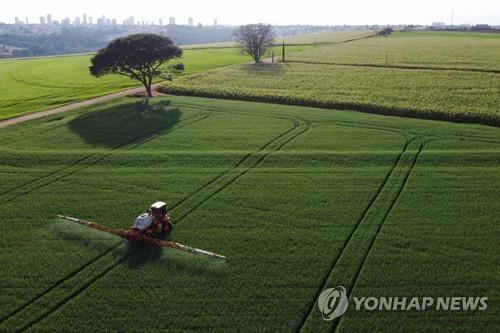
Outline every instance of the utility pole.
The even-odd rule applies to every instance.
[[[286,60],[285,53],[285,43],[283,40],[282,49],[282,61],[284,64]]]

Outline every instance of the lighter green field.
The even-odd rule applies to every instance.
[[[500,185],[500,130],[494,127],[445,123],[312,108],[182,97],[157,98],[149,102],[131,98],[5,128],[0,131],[0,215],[1,222],[0,262],[0,331],[70,332],[139,331],[261,332],[265,331],[338,332],[497,332],[500,328],[499,315],[500,277],[497,264],[500,260],[498,189]],[[113,227],[126,228],[148,204],[159,199],[168,200],[175,225],[173,240],[227,255],[226,263],[172,251],[135,247],[119,240],[58,221],[53,216],[62,213],[88,219]],[[351,307],[339,322],[324,322],[315,304],[319,291],[339,285],[345,286],[351,296],[489,296],[488,310],[476,312],[448,311],[360,312]]]
[[[500,50],[500,38],[482,38],[483,34],[469,34],[457,39],[451,32],[447,34],[454,37],[445,38],[443,34],[419,33],[402,33],[388,38],[380,37],[321,47],[292,54],[288,57],[289,63],[285,65],[238,65],[188,76],[164,85],[163,91],[176,94],[254,100],[272,102],[359,110],[369,112],[465,122],[473,122],[500,125],[500,61],[497,55]]]
[[[3,93],[0,97],[0,119],[8,118],[22,114],[44,110],[70,103],[112,93],[122,89],[140,86],[136,81],[120,76],[114,75],[97,78],[92,77],[88,70],[91,55],[80,55],[78,56],[48,57],[34,59],[12,60],[0,60],[0,89]],[[251,57],[240,54],[237,48],[206,49],[185,50],[183,58],[179,60],[185,64],[185,74],[190,74],[229,65],[249,62]],[[301,45],[303,46],[289,46],[287,50],[291,53],[305,50],[314,46]],[[281,51],[277,49],[276,53],[277,57]]]
[[[396,33],[390,37],[381,37],[365,39],[350,43],[329,46],[295,54],[289,57],[289,61],[301,61],[338,64],[376,65],[397,67],[449,69],[461,69],[500,72],[500,34],[474,33],[446,33],[424,32],[406,32]]]
[[[311,45],[320,44],[326,44],[339,43],[354,39],[362,38],[374,34],[374,31],[363,30],[358,31],[349,31],[327,32],[313,33],[295,36],[277,37],[274,42],[278,44],[284,42],[288,44],[313,44]],[[232,42],[223,42],[221,43],[194,44],[183,46],[186,49],[191,49],[212,47],[216,48],[231,47],[236,47],[238,43]]]
[[[358,31],[332,32],[327,32],[313,33],[295,36],[289,36],[285,37],[277,38],[277,42],[283,42],[293,44],[326,44],[339,43],[351,40],[358,39],[369,36],[374,34],[374,31],[364,30]]]

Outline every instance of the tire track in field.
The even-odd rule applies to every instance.
[[[68,278],[77,274],[81,271],[89,266],[95,261],[99,259],[109,253],[118,246],[112,246],[105,251],[76,269],[69,274],[63,277],[58,280],[51,286],[34,297],[34,298],[0,318],[0,325],[8,319],[23,310],[31,304],[41,298],[66,281]]]
[[[355,287],[371,251],[384,224],[394,208],[401,195],[406,187],[409,178],[423,150],[429,143],[439,141],[455,139],[464,140],[470,139],[471,141],[491,143],[500,143],[494,139],[490,140],[484,140],[480,137],[470,136],[463,137],[456,135],[427,135],[419,145],[416,153],[412,160],[407,172],[404,174],[404,178],[400,185],[396,195],[391,202],[389,207],[380,223],[376,225],[376,229],[374,234],[369,243],[366,253],[356,271],[353,279],[347,293],[347,298],[350,297]],[[335,332],[343,317],[340,317],[335,320],[331,329],[331,332]]]
[[[322,119],[324,120],[313,119],[314,123],[324,123],[347,127],[354,127],[389,132],[397,134],[405,138],[405,140],[410,140],[411,137],[419,136],[419,133],[406,128],[396,127],[385,125],[379,125],[366,122],[357,121],[335,120]],[[249,111],[237,111],[231,110],[231,113],[235,114],[250,115],[258,117],[266,116],[279,119],[284,119],[289,120],[289,116],[273,113],[269,113],[262,111],[255,112]],[[196,109],[207,109],[215,113],[224,113],[227,111],[222,111],[214,107],[210,107],[200,108],[200,106],[195,104],[184,102],[176,102],[177,104]],[[300,117],[298,119],[305,121],[310,121]],[[248,102],[243,100],[239,102]],[[258,102],[249,102],[252,103],[260,103]],[[277,106],[281,104],[273,104]],[[298,105],[290,105],[294,107]]]
[[[290,129],[278,137],[278,139],[285,137],[283,141],[278,143],[276,147],[259,156],[258,152],[263,152],[271,143],[267,144],[256,153],[247,156],[234,167],[223,174],[219,180],[224,177],[228,178],[220,187],[215,189],[210,193],[202,198],[192,206],[188,211],[181,215],[181,219],[192,213],[195,210],[213,197],[218,194],[259,165],[268,157],[273,153],[282,149],[285,145],[306,132],[311,128],[311,121],[305,121],[302,125],[296,121],[295,121],[293,130],[298,130],[300,126],[304,125],[304,128],[299,130],[288,137],[284,136],[288,134],[292,133]],[[234,171],[248,161],[250,165],[240,172],[232,176],[233,171]],[[256,160],[254,161],[250,161],[252,157]],[[201,193],[199,191],[195,194]]]
[[[0,202],[0,205],[10,202],[32,192],[72,175],[82,170],[90,167],[98,163],[113,154],[118,150],[130,147],[129,149],[134,149],[156,138],[170,133],[173,131],[203,120],[210,116],[210,113],[201,113],[189,118],[179,125],[167,131],[163,132],[160,130],[149,132],[126,142],[111,149],[111,151],[104,153],[92,153],[72,163],[72,164],[26,182],[20,185],[0,193],[0,198],[14,192],[20,191],[19,193],[15,193],[8,198]],[[83,161],[88,163],[82,165]]]
[[[0,319],[0,325],[7,320],[22,311],[34,302],[46,295],[59,286],[86,269],[95,262],[116,249],[123,243],[120,244],[112,246],[105,251],[79,267],[67,275],[58,280],[51,286],[47,289],[43,291],[32,299],[6,315]],[[35,190],[51,184],[59,180],[74,174],[81,170],[92,166],[113,153],[111,152],[105,155],[94,163],[86,165],[70,173],[65,174],[54,179],[31,190]],[[211,114],[207,114],[184,125],[176,127],[165,133],[156,133],[156,137],[167,134],[174,130],[184,127],[196,122],[206,119]],[[0,204],[11,201],[31,192],[32,191],[22,192],[22,195],[17,196],[1,203]],[[141,144],[146,142],[135,144],[134,149]],[[201,114],[198,114],[188,119],[190,120]],[[141,138],[138,138],[133,141],[139,140]],[[114,150],[119,148],[117,146]],[[66,167],[62,169],[68,169]],[[150,140],[145,141],[149,142]]]
[[[24,187],[28,186],[46,178],[50,177],[66,170],[70,169],[83,162],[95,156],[99,156],[99,153],[91,153],[75,161],[69,165],[58,169],[26,182],[7,190],[0,193],[0,198],[5,195]],[[119,149],[124,148],[129,145],[133,145],[134,142],[138,141],[140,142],[132,147],[132,149],[140,145],[150,141],[155,138],[161,135],[166,134],[173,130],[187,126],[186,125],[174,128],[165,133],[157,133],[162,130],[147,133],[133,139],[125,143],[112,148],[111,152],[105,153],[103,158],[107,157],[113,152]],[[152,134],[152,133],[156,133],[152,137],[141,142],[140,140],[145,137]],[[199,116],[201,112],[185,120],[185,122]],[[2,204],[0,201],[0,205]]]
[[[133,139],[125,143],[112,148],[110,152],[104,153],[104,158],[108,156],[115,151],[120,149],[125,148],[129,145],[133,145],[137,141],[139,142],[134,145],[132,149],[145,143],[150,141],[158,136],[170,133],[170,132],[188,125],[196,121],[204,120],[208,115],[203,118],[204,119],[199,119],[191,122],[191,123],[175,127],[164,133],[161,133],[161,128],[160,130],[147,133]],[[83,162],[92,157],[100,155],[97,153],[91,153],[78,160],[74,162],[70,165],[59,169],[26,182],[20,185],[0,193],[0,197],[17,190],[23,187],[28,186],[38,181],[49,177],[57,174],[73,167]],[[183,121],[185,122],[202,115],[201,112]],[[151,134],[154,133],[152,137],[143,141],[141,139]]]
[[[123,242],[107,250],[106,253],[100,255],[59,281],[43,293],[20,308],[12,313],[9,317],[5,318],[0,324],[10,319],[15,321],[15,316],[22,312],[28,312],[27,318],[33,311],[29,310],[30,306],[43,311],[43,313],[27,323],[22,324],[15,327],[14,331],[18,332],[26,330],[44,319],[92,285],[95,282],[104,276],[131,256],[139,252],[140,249],[131,252],[121,256],[120,260],[114,260],[113,252],[119,257]],[[283,145],[279,140],[285,137],[285,142],[290,142],[291,138],[287,137],[288,134],[299,128],[300,124],[297,120],[293,119],[293,127],[280,134],[269,141],[253,154],[257,155],[277,141],[279,145],[277,148],[281,149]],[[174,222],[177,224],[194,211],[195,209],[228,186],[238,178],[245,174],[264,159],[260,158],[257,163],[251,166],[228,183],[224,183],[221,188],[214,193],[210,193],[203,199],[201,203],[190,209],[189,211]],[[57,293],[61,288],[63,296],[59,302],[54,303],[49,301],[45,306],[38,306],[34,303],[44,303],[44,295],[50,298],[51,294]],[[203,186],[201,190],[190,195],[196,195],[231,171],[228,171],[217,176],[211,181]],[[231,170],[238,168],[252,157],[252,154],[246,156],[240,161]],[[80,287],[66,295],[68,286],[76,285]],[[76,283],[70,280],[78,279],[79,275],[84,275],[83,279],[83,283]],[[99,269],[103,265],[99,262],[107,260],[111,260],[111,263],[104,262],[105,270]],[[184,202],[185,200],[176,204],[172,209],[176,208]],[[95,263],[97,274],[93,273],[93,267]],[[272,150],[263,156],[269,155],[276,150]],[[90,276],[86,277],[87,270],[90,270]],[[299,135],[293,134],[293,139]]]
[[[98,256],[98,258],[95,258],[71,274],[71,276],[66,276],[66,278],[57,283],[60,284],[82,271],[89,266],[95,261],[106,254],[118,247],[120,245],[117,245],[107,250],[104,254]],[[300,125],[299,124],[298,120],[294,120],[294,127],[285,132],[281,134],[277,137],[265,144],[260,150],[264,150],[276,140],[280,138]],[[304,132],[310,128],[311,124],[309,121],[307,124],[307,128],[300,133],[298,133],[281,144],[280,145],[277,150],[281,149],[284,145],[291,141],[296,137]],[[41,295],[38,296],[37,299],[43,296],[48,293],[53,289],[57,287],[57,285],[55,285],[50,288],[51,289],[46,291]],[[248,155],[238,163],[235,168],[241,165],[249,157]],[[274,116],[271,118],[290,119],[285,117],[278,117]],[[214,179],[204,186],[210,185],[217,179]],[[267,155],[262,157],[262,158],[258,163],[262,162],[268,155]],[[228,186],[237,179],[234,179],[229,183],[225,185]],[[243,172],[240,176],[250,171],[249,169]],[[15,312],[19,312],[26,307],[25,305],[22,309],[19,309]],[[256,116],[262,116],[262,114],[255,113]],[[111,266],[110,270],[114,268],[116,266]],[[220,189],[218,193],[224,189]],[[3,318],[0,323],[5,320]],[[216,194],[216,193],[210,196],[211,197]],[[159,134],[158,136],[164,134]],[[179,221],[183,219],[179,219],[178,223]],[[177,203],[181,204],[182,202]],[[185,216],[181,217],[184,218]]]
[[[140,251],[140,249],[128,254],[92,279],[77,290],[69,295],[61,301],[56,304],[55,308],[33,321],[22,327],[19,331],[23,331],[31,327],[44,319],[84,291],[93,283],[103,277],[113,269],[126,260],[126,259]],[[214,192],[211,193],[198,204],[196,205],[174,222],[176,225],[193,212],[200,206],[218,193],[219,193],[230,185],[239,178],[255,167],[264,160],[264,158],[271,154],[271,153],[280,149],[287,143],[291,141],[310,128],[310,122],[308,122],[306,129],[305,129],[294,135],[290,138],[286,138],[284,142],[279,144],[280,145],[276,149],[269,152],[256,161],[258,162],[239,174]],[[294,127],[279,135],[264,145],[257,153],[263,150],[287,134],[296,129],[300,125],[298,121],[294,120]],[[231,170],[235,169],[247,161],[250,157],[247,155]],[[229,171],[216,177],[218,179],[222,178],[224,175],[229,174]]]
[[[260,164],[265,158],[274,152],[280,150],[282,147],[310,129],[311,124],[308,120],[306,123],[306,127],[290,137],[286,137],[286,135],[299,128],[300,124],[297,120],[293,120],[294,127],[282,133],[267,143],[256,152],[254,154],[256,155],[274,143],[278,142],[278,146],[257,159],[255,163],[231,179],[213,192],[210,193],[194,206],[191,209],[173,222],[177,225],[204,203],[222,191],[233,183],[238,179]],[[51,311],[37,320],[25,326],[21,331],[23,331],[31,327],[44,319],[84,291],[94,282],[98,280],[131,256],[139,252],[140,250],[135,251],[126,255],[120,260],[93,279],[78,290],[70,295],[62,301],[58,303],[56,307]],[[247,162],[252,156],[252,154],[246,156],[230,170],[235,169]],[[228,171],[216,177],[219,180],[232,171]],[[285,137],[284,141],[280,143],[278,140]],[[215,182],[209,182],[210,185]]]
[[[310,302],[306,311],[294,331],[299,332],[305,330],[309,319],[314,321],[314,310],[316,301],[320,294],[328,283],[332,276],[336,276],[334,273],[340,265],[344,265],[348,268],[352,267],[352,262],[347,259],[347,261],[342,259],[350,255],[355,257],[359,252],[359,248],[352,248],[352,254],[348,253],[351,247],[356,247],[357,237],[357,233],[362,234],[358,238],[363,236],[363,232],[362,228],[370,228],[370,220],[376,220],[377,216],[371,218],[371,211],[375,209],[374,207],[382,205],[383,209],[385,192],[390,190],[399,179],[397,173],[398,169],[404,168],[405,158],[408,153],[410,145],[420,138],[416,137],[406,141],[400,153],[399,153],[390,169],[374,195],[363,211],[353,228],[344,242],[341,250],[327,269],[315,294]],[[331,284],[334,285],[344,285],[347,289],[350,285],[344,282],[339,284]],[[411,163],[408,171],[408,175],[414,165]],[[386,216],[381,219],[384,220],[391,211],[387,211]],[[399,197],[400,191],[395,197]],[[308,330],[313,332],[315,328]],[[421,152],[418,149],[418,154]]]
[[[27,307],[31,303],[45,295],[58,286],[65,282],[65,281],[78,274],[88,267],[94,262],[98,260],[103,256],[113,250],[114,250],[122,244],[118,244],[111,247],[102,254],[98,255],[85,264],[81,266],[74,271],[59,280],[53,285],[30,301],[13,311],[7,315],[0,319],[0,324],[1,324],[10,317],[14,316],[20,311]],[[282,133],[265,143],[258,151],[264,150],[275,141],[297,128],[300,123],[295,119],[286,118],[287,120],[291,120],[294,126],[286,131]],[[173,210],[180,205],[190,197],[196,194],[219,179],[224,174],[220,174],[208,182],[192,193],[190,194],[180,201],[174,204],[171,208]],[[234,169],[241,165],[252,154],[249,153],[232,168]],[[201,112],[190,118],[189,120],[199,115]],[[273,118],[278,118],[283,119],[280,117],[270,117]],[[136,145],[134,148],[138,147]],[[163,134],[159,134],[158,136]]]
[[[403,191],[407,184],[409,178],[417,162],[420,155],[426,144],[421,142],[420,142],[416,153],[413,157],[410,165],[407,171],[404,175],[403,181],[400,185],[396,195],[391,202],[389,207],[379,224],[376,224],[376,229],[374,234],[371,239],[367,250],[356,272],[352,281],[351,287],[347,290],[347,297],[349,298],[356,284],[361,272],[381,230],[385,222],[390,214],[393,210]],[[342,316],[334,321],[332,329],[332,332],[335,332],[342,318]]]
[[[392,166],[374,195],[367,206],[366,206],[351,232],[349,234],[342,247],[342,249],[336,258],[332,261],[331,265],[327,268],[327,274],[323,277],[321,281],[320,286],[317,290],[312,300],[309,304],[308,309],[301,321],[295,332],[301,332],[307,320],[311,315],[314,309],[314,306],[322,290],[325,288],[328,278],[333,270],[340,257],[352,238],[353,234],[354,234],[365,217],[373,204],[382,191],[407,148],[409,144],[409,141],[406,141],[400,153],[399,153]]]
[[[222,177],[241,166],[243,164],[251,157],[251,155],[264,150],[271,145],[274,141],[278,140],[289,133],[294,130],[299,126],[299,121],[292,119],[293,127],[283,132],[277,136],[260,147],[257,151],[251,152],[247,154],[230,169],[227,170],[215,177],[208,182],[185,197],[178,202],[177,205],[183,204],[187,200],[193,196],[198,194],[206,188],[214,183]]]

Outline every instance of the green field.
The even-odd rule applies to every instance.
[[[251,65],[247,57],[230,48],[193,49],[185,52],[186,73],[161,89],[174,94],[224,98],[228,100],[183,96],[170,96],[147,99],[129,97],[0,129],[0,266],[0,332],[321,332],[498,332],[500,299],[499,244],[500,128],[477,123],[500,125],[499,35],[470,33],[400,32],[386,38],[370,38],[344,43],[350,33],[311,35],[288,49],[290,63]],[[117,77],[91,78],[87,69],[90,55],[0,61],[0,119],[41,110],[135,86],[135,82]],[[171,240],[226,255],[226,262],[171,250],[142,246],[56,219],[57,213],[74,216],[116,228],[127,228],[148,205],[161,199],[168,202],[175,227]],[[486,311],[356,311],[352,297],[489,297]],[[322,319],[316,302],[322,290],[344,285],[350,302],[347,314],[331,322]],[[476,123],[465,124],[371,114],[375,113]]]
[[[275,38],[275,43],[278,44],[283,42],[294,45],[306,44],[304,45],[311,44],[313,45],[318,44],[325,44],[340,43],[351,40],[365,37],[374,34],[374,31],[364,30],[358,31],[347,31],[325,32],[313,33],[301,35],[293,36],[279,37]],[[202,48],[212,47],[216,48],[233,47],[237,46],[237,43],[233,42],[223,42],[219,43],[197,44],[186,45],[182,47],[185,49]]]
[[[0,89],[3,93],[0,97],[0,119],[10,118],[17,115],[39,111],[86,99],[111,93],[122,89],[140,86],[137,82],[117,75],[107,76],[100,78],[91,77],[88,70],[91,55],[80,55],[78,56],[46,57],[33,59],[13,60],[0,60]],[[185,64],[185,75],[229,65],[249,62],[251,57],[240,54],[238,48],[205,49],[185,50],[183,58],[179,60]],[[287,51],[292,52],[305,50],[313,46],[301,45],[303,46],[290,46]],[[277,49],[276,54],[281,54]]]
[[[500,207],[497,202],[500,179],[500,130],[492,127],[399,118],[344,111],[173,96],[147,101],[129,98],[103,105],[7,127],[0,131],[0,170],[1,266],[0,331],[69,332],[139,331],[270,332],[282,331],[327,332],[335,325],[336,332],[457,332],[497,332],[500,326],[498,317],[500,276],[497,267],[500,257],[498,218]],[[136,247],[109,236],[57,221],[54,215],[62,213],[88,219],[113,227],[127,228],[148,203],[161,199],[168,200],[175,225],[173,240],[223,254],[228,258],[225,263],[173,251]],[[358,312],[352,306],[339,322],[323,322],[316,307],[317,294],[325,288],[344,285],[352,296],[489,296],[488,310],[476,312],[458,311]]]
[[[43,57],[31,59],[12,59],[0,60],[0,89],[4,92],[0,98],[0,120],[23,114],[45,110],[70,103],[104,95],[128,88],[140,86],[137,82],[120,76],[107,76],[100,78],[95,78],[89,75],[88,69],[91,55],[83,55],[52,57]],[[251,61],[250,57],[242,54],[231,44],[219,43],[185,46],[183,59],[178,60],[184,63],[185,67],[184,75],[196,73],[230,65],[246,63]],[[287,45],[287,55],[314,48],[316,43],[336,43],[355,38],[362,37],[370,33],[365,31],[355,31],[353,32],[341,32],[323,33],[289,37],[277,39],[277,43],[284,41],[299,45]],[[276,57],[281,57],[281,47],[277,46],[275,50]]]
[[[246,64],[195,74],[164,85],[163,92],[176,94],[251,100],[357,110],[368,112],[464,122],[475,122],[500,125],[500,72],[500,59],[496,56],[500,50],[500,38],[482,38],[483,34],[475,34],[477,38],[468,36],[460,39],[455,37],[445,38],[440,34],[404,33],[393,37],[370,38],[342,44],[320,47],[289,55],[289,64],[251,66]],[[390,60],[385,64],[387,52]],[[227,77],[233,78],[228,82]]]
[[[358,39],[369,36],[373,35],[375,31],[363,30],[358,31],[349,31],[331,32],[327,32],[313,33],[295,36],[289,36],[285,37],[277,38],[277,42],[283,42],[293,44],[325,44],[340,43],[351,40]]]
[[[496,55],[500,54],[500,33],[450,33],[428,32],[398,32],[389,37],[381,37],[365,39],[350,43],[329,46],[289,56],[289,61],[300,61],[337,64],[375,65],[382,66],[410,68],[460,69],[500,73],[500,58]]]

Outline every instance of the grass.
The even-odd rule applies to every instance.
[[[335,324],[337,332],[364,331],[389,331],[404,332],[439,331],[496,331],[499,327],[497,316],[499,278],[494,266],[499,259],[496,218],[500,212],[495,202],[500,182],[500,133],[497,128],[372,115],[345,111],[172,96],[146,101],[130,98],[4,128],[0,131],[1,149],[0,216],[2,224],[0,331],[31,329],[36,332],[101,331],[257,331],[330,331]],[[456,312],[360,313],[350,307],[343,319],[335,323],[321,321],[315,304],[317,292],[342,282],[352,295],[490,296],[487,312]],[[112,227],[127,228],[148,203],[161,199],[168,200],[176,227],[171,239],[228,256],[224,263],[173,251],[134,247],[108,236],[54,220],[56,214],[63,213],[89,219]]]
[[[121,76],[113,75],[97,78],[92,77],[88,71],[91,55],[86,55],[55,57],[45,57],[33,59],[13,60],[0,60],[0,89],[4,93],[0,97],[0,120],[23,114],[45,110],[74,102],[112,93],[122,89],[140,86],[138,82]],[[185,50],[184,56],[181,60],[185,65],[185,75],[234,64],[250,62],[250,57],[239,53],[236,48],[225,48],[221,49],[214,48],[210,49]],[[303,46],[290,46],[287,52],[303,51],[313,46],[301,45]],[[281,50],[277,50],[276,55],[281,54]]]
[[[234,66],[184,77],[172,83],[163,85],[163,91],[174,94],[251,100],[278,103],[348,109],[378,113],[463,122],[475,122],[496,125],[500,125],[500,114],[497,106],[500,102],[499,63],[495,55],[500,49],[499,39],[492,38],[452,37],[446,39],[440,33],[437,38],[430,34],[418,34],[403,33],[389,38],[373,38],[335,45],[320,47],[289,55],[289,64],[252,66],[248,65]]]

